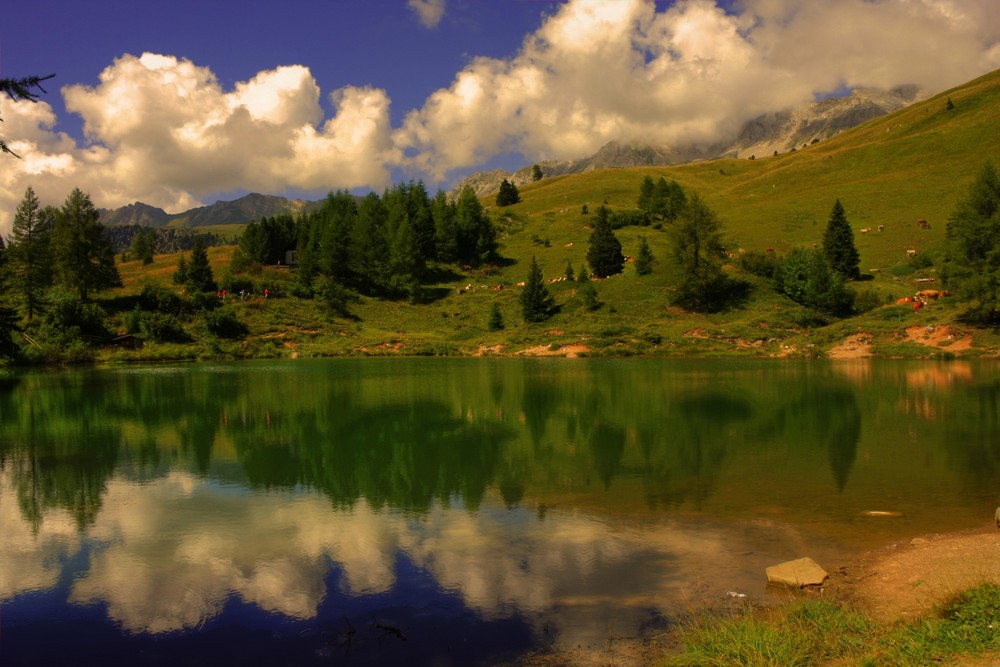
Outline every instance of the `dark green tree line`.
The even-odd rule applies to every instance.
[[[431,199],[422,183],[410,181],[388,189],[381,195],[372,192],[360,200],[346,191],[331,192],[320,209],[296,219],[263,220],[248,226],[240,240],[240,262],[234,261],[234,268],[239,271],[249,270],[293,249],[297,254],[296,294],[304,297],[334,295],[334,303],[343,304],[349,302],[351,293],[419,299],[433,263],[478,266],[498,260],[495,226],[470,187],[464,189],[456,201],[450,201],[443,191]]]

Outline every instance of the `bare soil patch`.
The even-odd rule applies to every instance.
[[[906,341],[946,349],[953,352],[961,352],[971,349],[973,343],[972,336],[967,333],[958,331],[949,325],[927,325],[925,326],[913,326],[906,329]]]
[[[1000,583],[1000,531],[992,527],[972,532],[916,537],[905,543],[892,545],[864,555],[833,573],[829,585],[831,592],[880,621],[910,620],[926,615],[961,592],[984,582]]]
[[[831,349],[827,353],[827,357],[841,359],[867,358],[872,356],[872,335],[860,332],[846,338],[843,342]]]

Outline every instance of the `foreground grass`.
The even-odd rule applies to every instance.
[[[799,601],[774,609],[746,608],[725,616],[706,616],[693,621],[681,629],[682,652],[665,659],[664,666],[792,666],[825,665],[897,666],[902,667],[933,664],[952,664],[961,658],[965,664],[976,664],[975,656],[1000,650],[1000,585],[982,584],[945,603],[933,616],[906,624],[883,625],[875,623],[862,613],[828,601]]]

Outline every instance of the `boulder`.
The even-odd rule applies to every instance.
[[[799,559],[786,562],[766,568],[766,574],[769,582],[790,587],[800,588],[805,586],[822,585],[830,575],[811,558],[805,557]]]

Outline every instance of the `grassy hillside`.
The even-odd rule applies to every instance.
[[[233,303],[231,307],[252,332],[244,341],[213,343],[213,354],[244,356],[395,353],[464,354],[481,351],[566,353],[572,344],[586,346],[588,354],[820,354],[851,336],[870,341],[874,354],[910,356],[991,353],[998,347],[992,331],[972,330],[955,324],[962,307],[951,298],[936,302],[920,311],[894,304],[820,328],[809,328],[810,315],[799,306],[775,294],[765,282],[750,278],[753,288],[748,302],[713,316],[688,313],[670,305],[675,277],[670,274],[665,232],[648,227],[617,230],[626,255],[635,255],[642,235],[646,237],[659,261],[652,275],[640,278],[629,265],[624,274],[596,284],[603,306],[594,312],[582,307],[575,282],[555,282],[549,286],[561,308],[550,320],[533,326],[521,322],[516,283],[524,279],[532,255],[538,259],[547,277],[561,277],[568,262],[577,270],[585,261],[590,219],[598,205],[633,209],[644,176],[677,180],[686,190],[698,192],[724,222],[733,250],[787,249],[819,243],[835,199],[843,203],[862,257],[862,269],[874,279],[853,284],[856,291],[873,290],[883,302],[909,295],[935,281],[934,266],[915,272],[908,265],[907,250],[918,250],[938,262],[943,253],[946,219],[987,158],[1000,163],[1000,71],[826,140],[785,154],[748,160],[718,160],[674,167],[607,170],[545,179],[521,188],[522,203],[491,211],[500,222],[502,255],[510,260],[493,272],[470,273],[430,288],[431,300],[423,305],[365,300],[351,307],[353,318],[333,317],[315,303],[285,297]],[[168,280],[177,257],[163,256],[151,267],[124,264],[125,294],[136,293],[144,282]],[[289,272],[271,270],[255,280],[280,295]],[[498,302],[507,328],[492,333],[487,326],[491,305]],[[906,341],[918,328],[948,332],[934,340]],[[206,353],[149,346],[143,355],[185,355]],[[215,274],[220,277],[230,250],[214,249]],[[973,350],[967,348],[966,332],[973,334]],[[193,335],[203,343],[208,339],[194,328]]]

